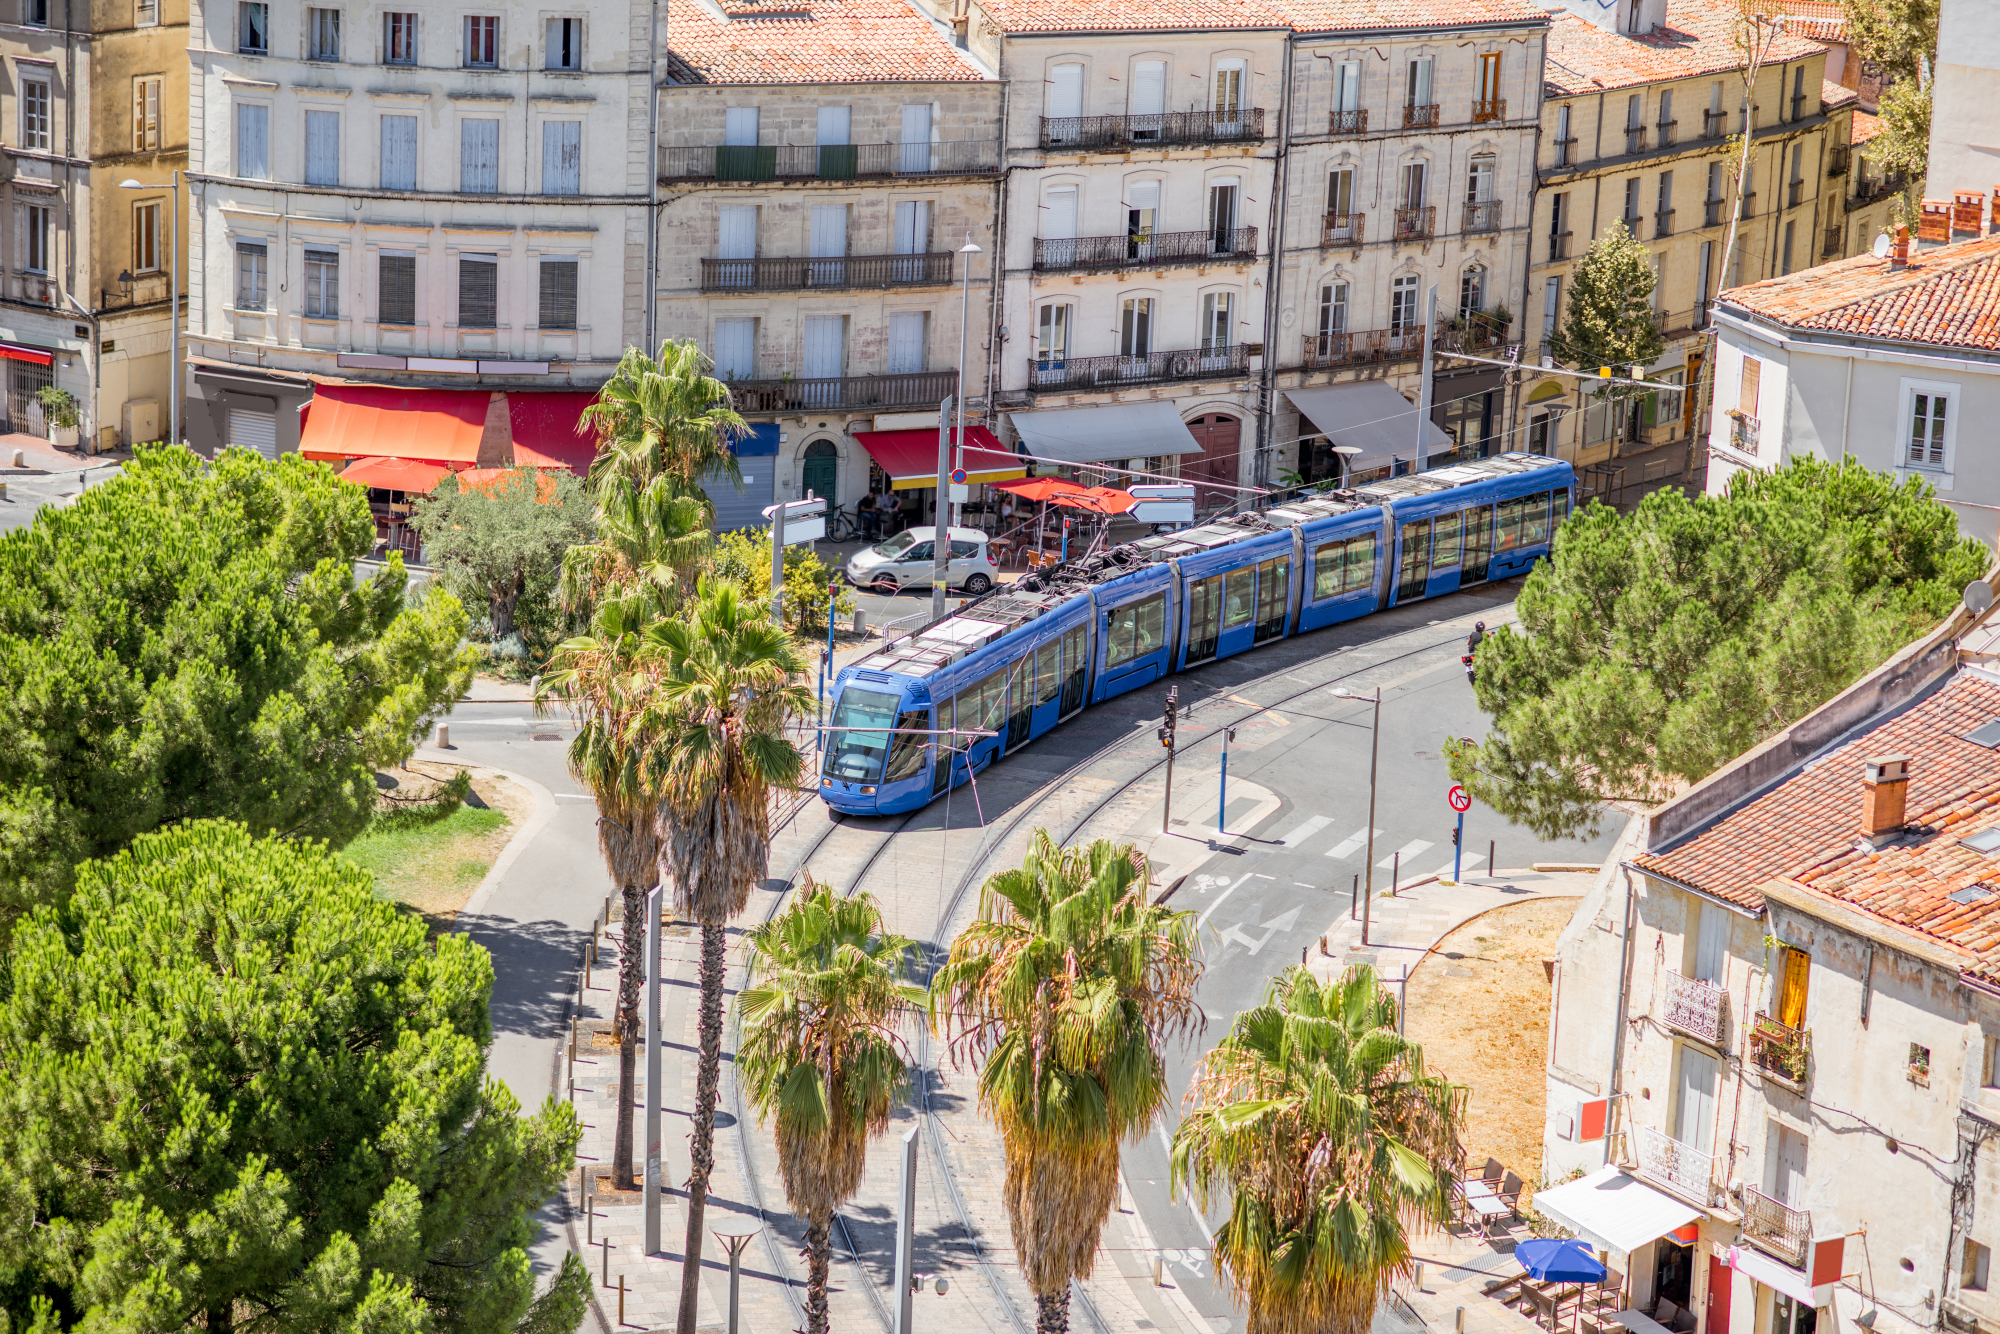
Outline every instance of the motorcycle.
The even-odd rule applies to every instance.
[[[1469,685],[1475,683],[1475,661],[1472,653],[1461,656],[1461,662],[1464,667]]]

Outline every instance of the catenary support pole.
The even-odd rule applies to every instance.
[[[903,1137],[901,1145],[894,1269],[894,1334],[913,1334],[914,1218],[916,1203],[916,1175],[919,1128],[913,1126]]]
[[[663,1190],[662,1131],[663,1034],[660,1027],[661,918],[664,902],[664,887],[656,887],[648,894],[645,944],[646,988],[644,1007],[645,1070],[644,1139],[645,1146],[644,1173],[643,1250],[649,1256],[661,1252]],[[630,1096],[628,1091],[620,1090],[621,1096]]]
[[[936,490],[934,509],[934,525],[931,616],[933,620],[942,619],[945,614],[947,571],[949,552],[949,531],[946,520],[950,467],[951,422],[955,396],[947,396],[940,404]]]
[[[1434,345],[1438,293],[1436,284],[1431,284],[1427,292],[1421,364],[1419,410],[1416,416],[1417,452],[1411,471],[1421,473],[1428,469],[1428,439],[1432,424]]]

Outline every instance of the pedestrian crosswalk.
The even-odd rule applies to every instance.
[[[1331,817],[1315,816],[1303,822],[1283,835],[1279,841],[1288,848],[1297,848],[1319,831],[1332,823]]]
[[[1369,835],[1369,830],[1365,827],[1348,836],[1324,854],[1331,858],[1343,860],[1347,859],[1366,845]],[[1379,837],[1385,830],[1377,828],[1372,832]]]
[[[1385,871],[1400,867],[1404,879],[1433,875],[1448,878],[1454,868],[1448,859],[1434,871],[1419,871],[1416,860],[1439,845],[1426,839],[1412,839],[1393,849],[1384,844],[1384,828],[1376,827],[1373,831],[1376,852],[1379,856],[1376,866]],[[1309,851],[1308,845],[1316,842],[1336,823],[1332,816],[1311,816],[1293,826],[1271,842],[1289,852]],[[1370,831],[1365,825],[1347,834],[1325,850],[1323,856],[1333,860],[1358,862],[1367,848]],[[1476,852],[1467,848],[1458,868],[1461,875],[1475,874],[1488,860],[1484,847]]]
[[[1388,869],[1399,863],[1409,863],[1415,857],[1434,846],[1432,841],[1417,839],[1409,842],[1376,863],[1379,869]]]

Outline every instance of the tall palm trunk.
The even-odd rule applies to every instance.
[[[1060,1293],[1037,1293],[1035,1297],[1037,1308],[1037,1334],[1067,1334],[1069,1323],[1068,1317],[1069,1293],[1066,1286]]]
[[[695,1116],[691,1148],[691,1170],[688,1182],[688,1223],[684,1252],[683,1279],[678,1318],[678,1334],[695,1334],[706,1196],[713,1165],[714,1117],[718,1094],[723,1008],[726,926],[719,922],[702,924],[699,1017],[699,1057]]]
[[[628,1191],[636,1188],[634,1156],[637,1049],[641,990],[644,980],[645,894],[637,884],[628,880],[622,890],[622,937],[619,960],[616,1030],[619,1041],[619,1095],[616,1115],[612,1166],[614,1189]]]
[[[809,1220],[805,1236],[808,1268],[808,1286],[805,1307],[807,1321],[806,1334],[829,1334],[830,1326],[828,1292],[830,1261],[830,1232],[831,1210],[822,1212],[816,1211]]]

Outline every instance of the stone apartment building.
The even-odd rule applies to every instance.
[[[19,0],[0,18],[0,137],[9,163],[0,215],[0,355],[6,366],[0,394],[0,429],[45,434],[48,426],[36,392],[51,385],[68,390],[78,402],[81,441],[103,446],[162,438],[166,434],[169,376],[171,239],[175,231],[173,173],[187,162],[186,8],[182,0],[104,0],[83,6]],[[143,189],[118,188],[134,179]]]
[[[1549,1051],[1546,1178],[1534,1207],[1567,1230],[1609,1246],[1638,1309],[1700,1334],[1804,1334],[1833,1328],[1990,1330],[1997,1315],[1990,1258],[2000,1239],[2000,984],[1995,977],[1993,856],[2000,846],[2000,690],[1994,630],[1964,610],[1830,702],[1658,809],[1635,817],[1559,943]]]
[[[188,439],[204,452],[235,443],[273,453],[300,447],[300,409],[313,400],[306,452],[329,458],[390,455],[455,465],[509,462],[522,445],[573,453],[575,413],[628,346],[648,343],[649,209],[658,188],[651,160],[653,86],[666,65],[665,10],[647,0],[593,0],[553,11],[504,2],[466,8],[421,0],[288,6],[257,0],[195,0],[189,44],[194,85]]]
[[[811,0],[782,7],[696,0],[674,12],[669,81],[661,96],[658,316],[661,336],[694,338],[708,351],[754,433],[738,447],[746,489],[717,499],[723,527],[762,522],[762,507],[811,492],[845,509],[867,492],[896,488],[925,511],[934,500],[938,404],[961,391],[978,412],[988,399],[1002,87],[990,65],[953,43],[949,28],[888,0]],[[1021,475],[984,455],[966,461],[973,479]],[[970,308],[964,384],[960,384],[961,311]]]
[[[1531,364],[1560,354],[1552,344],[1565,316],[1571,268],[1612,225],[1621,224],[1650,250],[1658,279],[1652,303],[1667,349],[1646,373],[1671,385],[1695,385],[1714,296],[1720,289],[1810,267],[1843,245],[1854,94],[1823,82],[1826,48],[1786,32],[1770,37],[1752,106],[1744,105],[1738,10],[1724,0],[1644,0],[1606,9],[1587,2],[1554,17],[1550,36],[1524,334]],[[1574,378],[1529,375],[1519,412],[1526,448],[1590,467],[1705,430],[1691,393],[1657,395],[1637,405],[1608,403],[1578,389]],[[1748,125],[1754,141],[1741,211],[1730,218],[1736,163],[1729,144]]]

